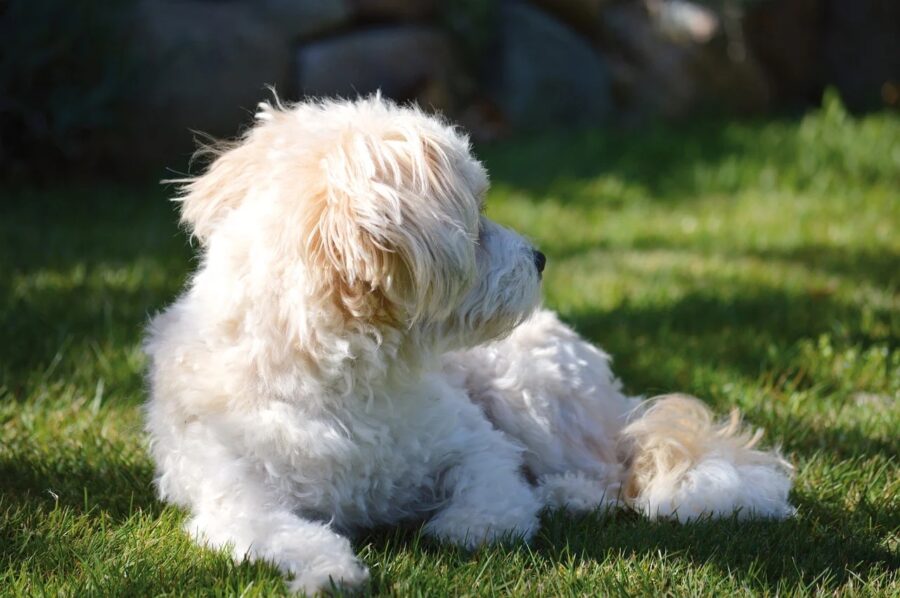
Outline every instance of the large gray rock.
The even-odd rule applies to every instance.
[[[690,70],[690,48],[685,44],[672,42],[655,29],[649,15],[640,5],[624,4],[611,7],[603,11],[600,19],[602,40],[610,56],[616,57],[613,63],[616,77],[617,95],[628,111],[637,114],[651,114],[669,118],[680,116],[686,113],[694,102],[698,92]]]
[[[721,29],[720,19],[711,9],[691,1],[683,0],[647,0],[646,4],[651,15],[659,30],[670,38],[697,43],[705,43],[711,40]]]
[[[334,29],[345,23],[353,16],[354,8],[352,0],[258,0],[251,4],[258,13],[263,15],[281,34],[290,39],[305,38],[321,34]]]
[[[135,142],[130,145],[132,154],[141,154],[152,162],[164,161],[170,165],[180,163],[179,156],[190,150],[193,144],[191,130],[199,130],[217,136],[233,136],[241,123],[245,123],[259,101],[267,95],[265,85],[274,85],[284,90],[289,79],[291,54],[288,41],[254,8],[237,2],[221,3],[190,0],[143,0],[136,5],[135,48],[142,75],[143,93],[133,116]]]
[[[424,106],[446,110],[451,108],[454,100],[453,93],[454,66],[450,43],[442,33],[428,28],[416,26],[393,26],[351,33],[301,46],[296,52],[296,78],[298,90],[305,96],[351,97],[368,94],[380,90],[385,96],[399,100],[415,100]]]
[[[618,57],[613,63],[616,85],[617,98],[630,116],[644,117],[648,115],[679,119],[701,109],[711,108],[723,112],[753,113],[761,111],[769,105],[770,91],[767,79],[756,61],[751,55],[733,56],[723,38],[707,40],[707,35],[716,33],[711,26],[686,26],[684,20],[676,21],[664,12],[648,10],[639,3],[622,3],[604,9],[600,18],[600,42],[611,56]]]
[[[610,119],[613,108],[610,77],[607,66],[586,40],[558,21],[539,10],[519,2],[510,2],[503,5],[500,12],[501,26],[501,44],[497,76],[493,95],[506,116],[515,127],[527,129],[539,128],[557,124],[596,123]]]

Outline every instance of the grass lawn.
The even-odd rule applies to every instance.
[[[627,511],[574,517],[551,513],[533,544],[489,548],[470,554],[419,537],[415,528],[374,531],[355,544],[372,571],[371,593],[411,595],[709,595],[804,594],[900,595],[900,116],[849,117],[834,102],[800,121],[701,124],[628,133],[567,133],[481,148],[494,179],[489,215],[530,235],[549,257],[545,286],[547,301],[581,332],[614,354],[616,369],[630,392],[650,395],[674,389],[694,393],[722,410],[738,404],[751,422],[764,426],[798,468],[793,500],[800,514],[788,522],[650,523]],[[234,564],[222,554],[196,548],[179,529],[184,513],[155,501],[141,427],[140,405],[144,398],[140,337],[148,316],[172,300],[195,262],[164,189],[58,186],[44,191],[0,189],[0,592],[16,595],[267,595],[284,593],[277,570],[264,564]]]

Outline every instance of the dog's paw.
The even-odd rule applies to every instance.
[[[490,509],[486,510],[450,507],[434,516],[425,526],[425,532],[441,540],[469,549],[474,549],[483,544],[521,540],[529,541],[540,526],[537,501],[528,500],[501,513]]]
[[[346,590],[358,588],[367,582],[369,578],[368,569],[355,557],[347,555],[321,555],[310,562],[298,563],[280,563],[279,567],[289,575],[286,583],[292,592],[303,593],[311,596],[317,593],[335,588]]]

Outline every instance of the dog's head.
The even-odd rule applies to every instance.
[[[237,144],[219,153],[205,174],[188,182],[182,201],[182,218],[211,254],[217,246],[244,244],[247,268],[265,271],[265,276],[245,275],[248,282],[258,278],[271,287],[268,293],[292,298],[287,309],[302,310],[302,319],[314,328],[318,317],[327,318],[332,329],[337,318],[356,329],[417,331],[450,348],[480,343],[509,332],[537,304],[544,259],[524,238],[488,220],[482,213],[489,179],[483,167],[471,154],[467,137],[452,127],[413,108],[398,106],[376,97],[350,102],[303,103],[287,108],[262,103],[255,127]]]

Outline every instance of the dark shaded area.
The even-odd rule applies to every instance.
[[[135,0],[80,0],[76,6],[62,0],[6,0],[0,4],[0,154],[0,176],[18,177],[27,172],[53,173],[54,179],[84,171],[104,172],[115,152],[127,148],[110,148],[110,141],[128,120],[128,108],[140,95],[137,67],[131,52],[130,12]]]
[[[781,433],[780,446],[791,454],[809,458],[817,454],[826,454],[837,460],[848,460],[858,458],[862,456],[875,457],[896,461],[900,451],[900,440],[895,436],[875,437],[857,428],[844,426],[824,425],[819,422],[789,417],[779,417],[779,424]],[[900,514],[895,511],[890,514],[896,519],[897,526],[900,527]]]
[[[835,505],[813,501],[803,496],[795,496],[795,502],[804,517],[781,522],[765,521],[709,520],[688,524],[666,521],[648,521],[635,512],[623,510],[574,516],[562,512],[544,513],[541,529],[530,547],[515,541],[506,550],[527,553],[549,568],[605,562],[622,558],[647,556],[689,561],[694,566],[712,565],[747,588],[775,593],[778,589],[816,586],[835,587],[856,578],[864,583],[872,576],[896,569],[900,564],[900,556],[879,546],[900,522],[887,506],[861,504],[851,513]],[[423,535],[418,525],[410,524],[403,527],[373,531],[355,542],[358,548],[367,546],[379,553],[393,554],[409,550],[458,563],[483,563],[482,552],[470,553],[441,544]],[[372,594],[390,592],[392,580],[382,572],[373,569]],[[586,593],[596,592],[598,588],[584,587]],[[863,526],[858,525],[861,520],[869,522]]]
[[[52,460],[24,451],[15,451],[15,459],[0,460],[0,479],[4,480],[0,493],[3,508],[27,505],[31,508],[41,505],[49,510],[57,506],[71,509],[74,513],[102,516],[119,523],[139,510],[157,517],[165,506],[156,500],[155,490],[152,484],[153,467],[141,450],[129,455],[107,454],[120,449],[109,446],[104,448],[93,448],[90,453],[77,449],[57,449]],[[134,430],[134,435],[141,435],[141,430]],[[96,443],[104,443],[100,438]]]
[[[790,119],[736,121],[719,119],[696,120],[689,123],[658,124],[639,130],[590,130],[554,133],[479,146],[476,152],[484,161],[495,184],[528,192],[535,201],[557,198],[568,207],[589,210],[614,207],[636,199],[626,190],[602,193],[585,184],[607,175],[640,189],[641,199],[663,203],[691,202],[699,196],[735,194],[747,189],[759,189],[763,183],[774,191],[830,193],[837,180],[843,183],[900,185],[900,171],[883,159],[883,153],[891,151],[874,132],[866,132],[860,139],[872,139],[872,145],[851,148],[838,131],[845,127],[847,113],[835,95],[829,95],[818,121]],[[740,161],[741,168],[731,170],[722,167]],[[799,122],[802,134],[794,134]]]
[[[66,0],[7,0],[0,7],[0,176],[37,182],[65,177],[136,178],[183,167],[191,150],[191,129],[227,138],[248,125],[257,102],[267,99],[266,85],[273,85],[285,100],[369,94],[378,90],[398,101],[415,101],[426,109],[444,113],[478,139],[489,140],[529,131],[588,125],[610,128],[716,115],[799,113],[821,103],[823,91],[833,86],[853,111],[900,107],[900,10],[894,0],[620,0],[616,2],[523,0],[439,2],[432,0],[319,0],[210,2],[206,0],[82,0],[75,9]]]
[[[828,578],[830,584],[838,585],[858,576],[863,581],[874,572],[895,569],[900,563],[898,556],[878,546],[890,530],[891,519],[885,511],[880,512],[882,521],[868,528],[867,533],[861,534],[848,524],[848,514],[830,506],[797,497],[797,505],[804,517],[783,522],[721,520],[685,525],[672,522],[648,522],[628,513],[592,521],[590,526],[574,526],[560,513],[547,516],[536,549],[553,561],[564,561],[567,554],[574,554],[577,560],[603,561],[625,555],[656,555],[662,552],[686,559],[696,565],[711,564],[735,576],[748,587],[775,592],[780,583],[808,586]]]
[[[7,192],[0,206],[0,267],[7,275],[0,277],[0,335],[16,342],[0,344],[0,383],[15,398],[42,378],[57,380],[73,380],[79,377],[79,361],[86,354],[122,350],[137,343],[150,316],[173,298],[182,285],[190,260],[191,250],[184,235],[175,229],[176,213],[161,191],[142,191],[113,187],[82,187],[62,193],[22,191]],[[142,380],[120,366],[105,371],[107,394],[140,400]],[[41,279],[41,286],[22,286],[19,279],[28,276]]]
[[[615,206],[622,199],[598,197],[594,194],[584,193],[580,186],[583,181],[608,174],[639,185],[660,201],[691,195],[696,187],[692,171],[694,165],[723,161],[745,149],[742,145],[726,136],[724,129],[725,121],[699,121],[686,125],[656,125],[635,135],[633,131],[600,131],[595,129],[578,132],[560,132],[520,139],[515,142],[481,146],[477,153],[485,162],[494,183],[528,191],[538,198],[550,193],[565,200],[566,204],[585,208],[609,205],[608,200]]]
[[[846,104],[856,110],[872,109],[883,102],[896,108],[900,103],[900,29],[900,4],[892,0],[827,0],[824,4],[824,27],[822,35],[822,54],[825,72],[825,81],[839,87]]]

